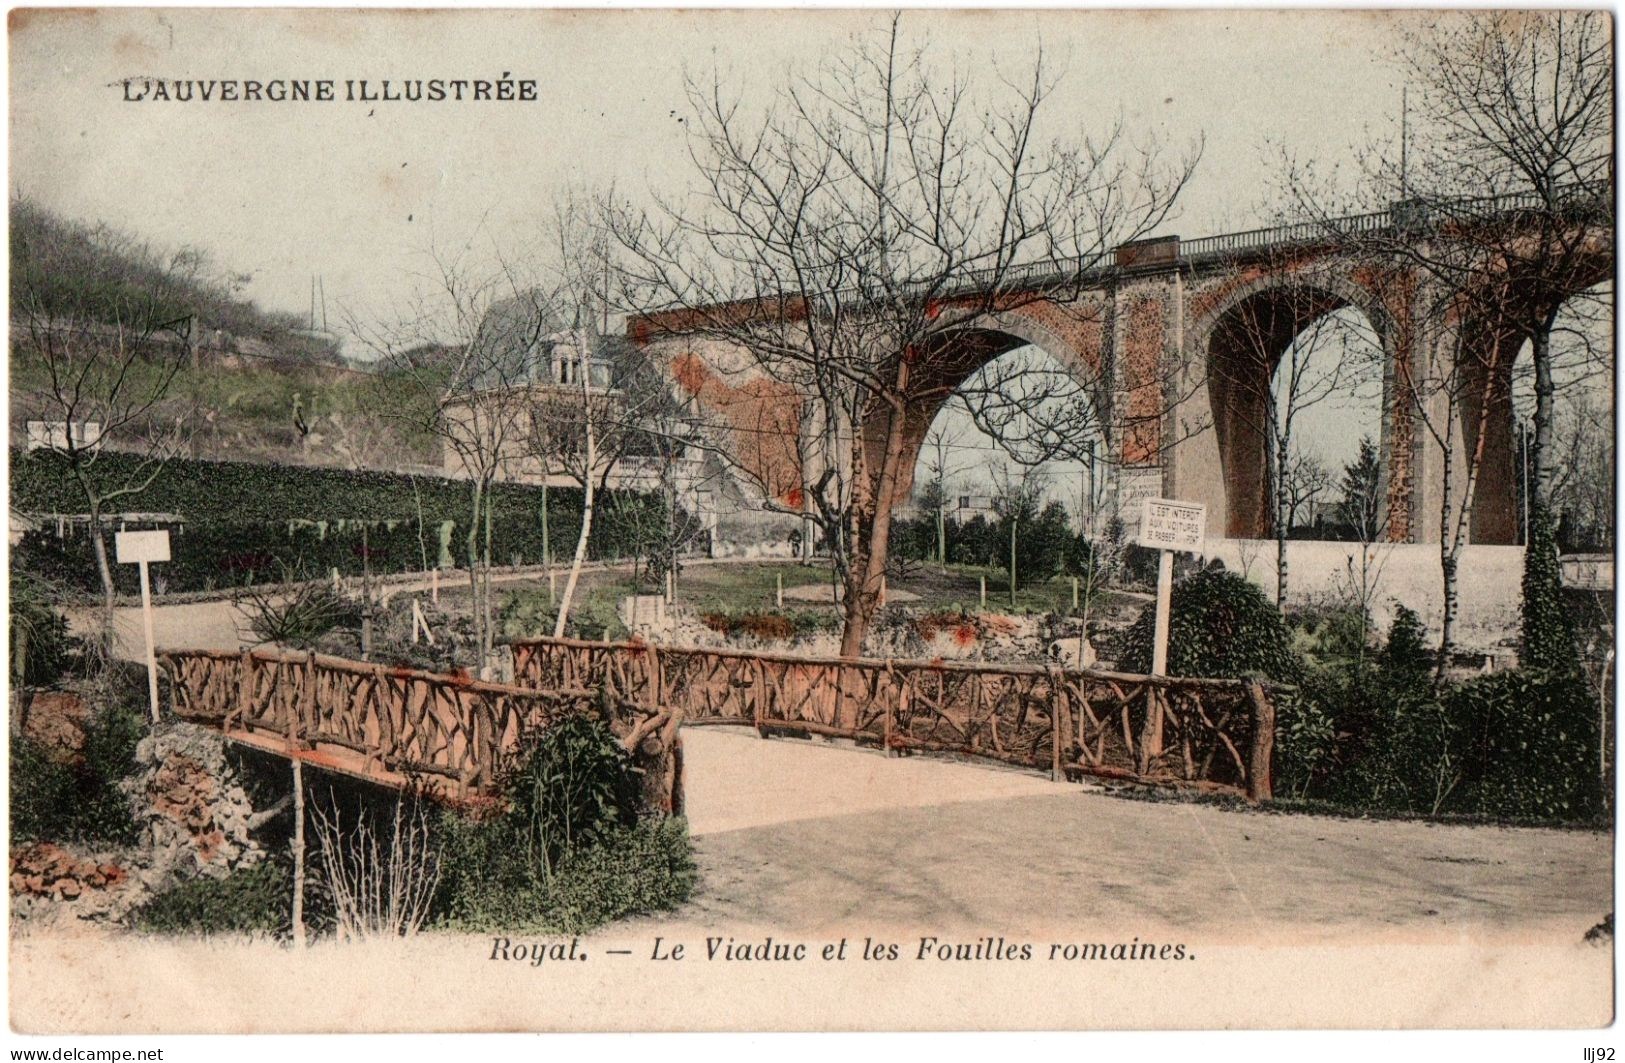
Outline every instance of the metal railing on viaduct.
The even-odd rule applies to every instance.
[[[1093,777],[1232,793],[1262,801],[1272,797],[1271,762],[1275,730],[1275,691],[1265,682],[1149,676],[1032,665],[801,657],[773,653],[544,639],[513,644],[515,683],[499,684],[314,654],[270,651],[167,651],[160,655],[176,717],[218,729],[234,742],[397,788],[418,782],[457,802],[493,799],[527,737],[571,714],[600,712],[643,772],[646,805],[674,812],[682,807],[679,725],[748,725],[762,733],[842,737],[894,753],[929,751],[984,758],[1049,772],[1055,779]]]

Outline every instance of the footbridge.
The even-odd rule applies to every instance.
[[[890,754],[937,753],[995,761],[1047,773],[1055,780],[1092,778],[1229,793],[1255,800],[1270,799],[1276,692],[1264,682],[1151,676],[1017,664],[797,657],[783,654],[540,638],[513,643],[514,683],[503,685],[304,652],[171,650],[160,655],[174,717],[211,727],[239,745],[391,787],[420,786],[454,803],[475,804],[498,797],[507,770],[530,736],[573,714],[603,717],[643,774],[647,807],[682,810],[681,726],[753,727],[760,736],[840,738]]]

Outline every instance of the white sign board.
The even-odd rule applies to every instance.
[[[1162,550],[1200,551],[1205,537],[1205,504],[1151,498],[1144,500],[1141,526],[1137,542],[1142,546]]]
[[[169,530],[148,530],[144,531],[122,531],[115,534],[116,558],[118,563],[166,562],[171,559]]]

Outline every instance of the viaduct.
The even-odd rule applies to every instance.
[[[1370,214],[1189,240],[1163,236],[1119,246],[1108,260],[1078,271],[1065,296],[1018,298],[1022,290],[1056,292],[1055,267],[999,275],[1002,304],[957,324],[908,386],[923,398],[909,408],[899,500],[906,499],[915,458],[946,393],[994,358],[1028,343],[1100,380],[1119,408],[1103,421],[1117,427],[1106,443],[1119,461],[1122,495],[1158,495],[1206,503],[1210,536],[1257,540],[1272,535],[1266,415],[1272,377],[1283,353],[1316,319],[1348,307],[1363,316],[1382,351],[1381,462],[1385,537],[1396,544],[1439,541],[1446,452],[1428,426],[1451,424],[1460,456],[1475,451],[1483,424],[1480,472],[1470,506],[1470,543],[1515,544],[1519,525],[1510,372],[1526,335],[1516,327],[1614,275],[1612,190],[1568,189],[1560,199],[1561,263],[1520,261],[1519,235],[1551,224],[1551,205],[1523,195],[1468,201],[1457,214],[1412,202]],[[806,437],[822,429],[800,414],[795,387],[763,376],[750,380],[718,369],[719,344],[695,341],[695,309],[637,317],[627,324],[630,337],[659,353],[681,385],[738,429],[737,446],[781,504],[793,508],[810,471],[801,462]],[[1443,242],[1461,242],[1470,226],[1493,228],[1472,274],[1486,289],[1441,315],[1436,308],[1453,302],[1427,257]],[[1419,383],[1449,363],[1465,386],[1430,391]],[[975,293],[978,277],[971,274],[957,291]]]

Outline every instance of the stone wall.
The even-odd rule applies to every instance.
[[[1456,641],[1465,650],[1489,651],[1519,640],[1523,547],[1470,545],[1461,550],[1458,578],[1459,610]],[[1399,603],[1415,611],[1436,640],[1443,617],[1443,587],[1438,544],[1384,544],[1369,546],[1373,617],[1378,629],[1385,632]],[[1288,606],[1308,606],[1350,599],[1351,579],[1359,579],[1361,543],[1292,540],[1288,544]],[[1206,542],[1206,557],[1222,560],[1228,570],[1242,573],[1274,597],[1276,582],[1276,543],[1272,540],[1211,539]]]

